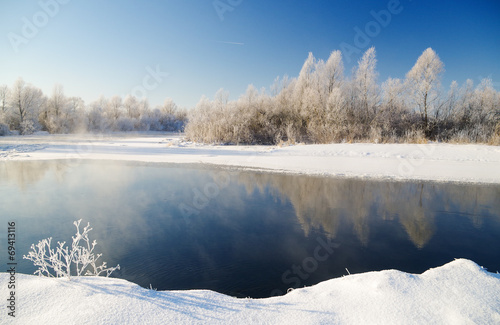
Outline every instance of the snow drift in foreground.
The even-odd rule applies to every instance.
[[[393,270],[357,274],[323,282],[314,286],[295,290],[284,296],[264,299],[238,299],[205,290],[159,292],[142,288],[124,280],[109,278],[86,277],[74,278],[70,281],[64,278],[56,279],[17,274],[18,289],[16,293],[17,304],[15,320],[8,316],[5,308],[0,315],[0,323],[37,324],[189,324],[193,323],[208,324],[404,324],[456,324],[469,323],[500,324],[500,275],[488,272],[470,260],[458,259],[443,266],[429,270],[420,275],[415,275]],[[0,273],[1,296],[5,297],[9,274]]]
[[[360,143],[352,144],[296,145],[287,147],[271,146],[227,146],[203,145],[183,141],[182,134],[115,134],[110,136],[76,135],[53,135],[15,136],[0,137],[0,160],[90,159],[172,163],[196,163],[243,168],[252,168],[291,173],[301,173],[305,174],[410,180],[451,181],[500,184],[500,147],[481,145],[458,145],[438,143],[422,144],[370,144]]]

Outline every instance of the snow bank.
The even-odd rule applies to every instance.
[[[120,134],[111,136],[71,135],[67,136],[43,135],[26,137],[12,136],[0,138],[0,160],[90,159],[176,163],[197,163],[295,173],[352,177],[383,178],[401,180],[424,180],[451,181],[500,184],[500,147],[481,145],[458,145],[437,143],[423,144],[341,144],[315,145],[298,145],[286,147],[270,146],[220,146],[202,145],[183,141],[182,136],[173,134],[167,135],[127,135]]]
[[[419,276],[393,270],[364,273],[326,281],[314,286],[295,290],[284,296],[264,299],[237,299],[207,290],[159,292],[142,288],[132,283],[120,279],[87,277],[74,278],[70,281],[64,278],[57,279],[18,274],[16,279],[18,288],[16,292],[16,318],[9,317],[5,308],[0,315],[0,324],[174,324],[363,324],[456,324],[469,323],[500,324],[500,275],[487,272],[472,261],[459,259],[440,267],[428,270]],[[8,274],[0,273],[0,284],[2,297],[7,297]]]

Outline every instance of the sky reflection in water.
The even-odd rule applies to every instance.
[[[418,273],[460,257],[469,258],[492,271],[500,270],[500,186],[450,184],[423,182],[395,182],[326,178],[183,166],[108,162],[46,161],[14,162],[0,162],[0,213],[3,223],[13,220],[17,223],[17,258],[27,253],[31,244],[51,236],[56,240],[69,241],[74,233],[73,221],[81,218],[92,225],[91,237],[96,239],[106,262],[111,265],[119,264],[123,267],[113,275],[147,287],[152,286],[160,290],[185,289],[209,289],[239,297],[262,297],[286,292],[287,288],[314,284],[331,278],[353,273],[393,268]],[[32,273],[34,268],[29,261],[18,259],[20,272]],[[6,229],[0,236],[4,240]]]

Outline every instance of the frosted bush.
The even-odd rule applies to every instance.
[[[24,120],[20,125],[20,133],[23,135],[28,135],[32,134],[36,132],[36,128],[34,122],[30,120]]]
[[[136,119],[134,119],[127,117],[122,117],[122,116],[118,118],[116,122],[116,127],[118,131],[128,132],[134,130],[134,126],[136,122]]]
[[[85,275],[90,276],[98,276],[104,273],[107,278],[113,272],[120,269],[119,264],[115,267],[107,267],[106,261],[99,265],[96,263],[102,254],[94,255],[94,250],[97,243],[95,240],[91,242],[88,235],[91,230],[89,222],[80,233],[80,227],[81,219],[74,222],[76,229],[76,234],[72,238],[72,242],[71,247],[65,246],[67,242],[58,242],[56,247],[52,249],[52,238],[43,239],[37,245],[31,244],[31,251],[22,258],[30,260],[39,268],[33,273],[40,276],[55,277],[67,277],[69,280],[72,275],[81,276]],[[79,245],[82,240],[84,245]]]

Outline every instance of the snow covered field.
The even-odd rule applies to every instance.
[[[488,272],[471,261],[460,259],[417,276],[393,270],[352,275],[323,282],[312,287],[295,290],[284,296],[264,299],[237,299],[210,291],[173,291],[159,292],[144,289],[124,280],[105,278],[50,279],[20,274],[16,274],[16,318],[9,317],[5,306],[0,314],[0,324],[186,324],[190,323],[211,324],[412,324],[458,324],[469,323],[500,324],[500,275]],[[198,163],[295,173],[404,180],[433,180],[500,184],[500,148],[495,146],[438,144],[347,144],[278,146],[212,146],[185,142],[180,135],[146,134],[102,136],[84,135],[55,136],[42,134],[26,137],[14,136],[0,137],[0,161],[5,160],[85,159],[178,163]],[[0,291],[4,307],[9,294],[7,289],[10,274],[0,273]]]
[[[112,136],[76,135],[45,135],[0,137],[0,160],[87,159],[177,163],[198,163],[296,173],[352,177],[384,178],[402,180],[428,180],[470,182],[500,184],[500,147],[481,145],[460,145],[436,143],[426,144],[344,144],[277,146],[222,146],[197,144],[183,141],[182,136],[177,134],[138,134],[134,135],[116,134]]]
[[[393,270],[352,275],[323,282],[312,287],[297,289],[284,296],[264,299],[237,299],[207,290],[159,292],[142,288],[125,280],[92,277],[74,278],[70,281],[65,278],[54,279],[25,275],[17,275],[18,288],[17,293],[16,318],[8,317],[5,308],[0,315],[0,323],[35,324],[252,324],[488,324],[500,324],[500,275],[487,272],[471,261],[460,259],[418,275],[409,274]],[[2,298],[7,295],[6,289],[9,275],[2,272],[0,279]]]

